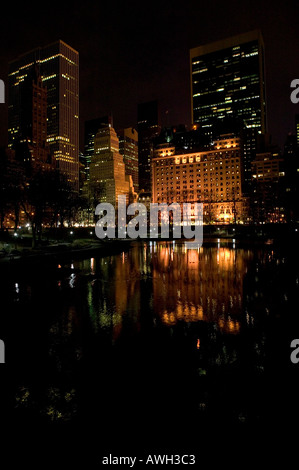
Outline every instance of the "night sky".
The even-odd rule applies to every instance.
[[[13,3],[7,3],[0,19],[0,78],[7,82],[8,61],[33,48],[61,39],[76,49],[80,55],[80,149],[83,150],[83,128],[85,120],[95,118],[111,112],[113,116],[115,128],[137,124],[137,103],[158,99],[161,105],[162,125],[169,125],[183,123],[190,125],[191,118],[190,103],[189,49],[196,46],[254,29],[261,28],[265,43],[266,65],[266,84],[268,115],[268,129],[276,143],[282,145],[288,132],[294,132],[294,115],[299,112],[299,106],[290,102],[290,82],[299,76],[299,2],[294,0],[273,3],[265,0],[195,1],[180,1],[144,2],[140,1],[114,2],[101,1],[67,2]],[[0,105],[0,144],[5,144],[7,112],[5,105]]]

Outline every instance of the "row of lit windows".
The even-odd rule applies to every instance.
[[[221,165],[233,163],[235,157],[237,160],[238,156],[230,151],[225,152],[217,152],[217,154],[210,154],[209,156],[210,166],[216,163],[213,162],[223,158],[223,162],[219,162]],[[206,156],[200,156],[192,157],[194,156],[186,157],[187,156],[179,157],[175,157],[174,161],[173,161],[176,165],[197,163],[201,163],[206,166],[209,158],[205,155]],[[164,165],[168,167],[171,160],[164,161],[162,160],[158,160],[154,159],[153,161],[157,167],[163,167]],[[199,167],[199,164],[194,166]],[[192,168],[191,164],[188,166]]]
[[[204,184],[207,185],[208,183],[212,185],[212,184],[223,186],[224,186],[224,182],[222,181],[219,183],[217,182],[221,180],[215,180],[211,179],[210,182],[208,179],[204,179]],[[179,183],[177,182],[176,186],[177,188],[181,186],[182,185],[187,186],[188,184],[190,188],[193,187],[194,181],[195,180],[190,180],[192,181],[184,181]],[[165,183],[161,182],[157,182],[157,188],[161,188],[164,187],[168,188],[169,186],[173,187],[174,183],[174,182]],[[226,181],[226,186],[233,185],[235,184],[235,181],[232,180],[236,179],[233,177],[230,181]],[[197,180],[197,183],[200,188],[200,186],[201,180]],[[237,184],[239,184],[239,181],[236,181],[236,185]],[[236,177],[237,180],[239,180],[239,177]]]
[[[227,180],[231,179],[235,179],[234,171],[232,171],[231,174],[228,172],[226,173],[226,177],[223,177],[221,173],[219,179],[218,177],[218,173],[216,176],[214,175],[205,174],[204,177],[205,175],[204,181],[208,180],[208,176],[210,176],[210,180],[214,180],[218,181],[218,179],[222,181],[222,180],[226,179]],[[193,177],[194,178],[197,176],[197,181],[200,182],[201,180],[200,175],[192,175],[194,174],[190,175],[191,176],[184,175],[180,177],[176,175],[177,184],[181,181],[187,181],[187,179],[191,182],[193,181]],[[161,178],[161,182],[166,182],[175,180],[173,176],[172,176],[164,178],[163,179],[163,175]],[[160,175],[157,175],[157,179],[156,177],[157,182],[160,182]],[[236,174],[236,178],[239,179],[239,173],[237,170]]]

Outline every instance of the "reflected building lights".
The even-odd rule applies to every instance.
[[[96,274],[95,273],[95,258],[91,258],[90,261],[90,270],[92,275]]]
[[[238,256],[236,251],[231,248],[221,247],[216,250],[214,248],[201,250],[199,254],[197,249],[186,251],[182,245],[172,252],[170,257],[167,245],[161,245],[159,256],[153,259],[152,273],[154,281],[154,310],[160,314],[163,323],[173,325],[178,321],[183,320],[189,322],[202,320],[207,321],[215,321],[220,328],[230,333],[237,333],[241,327],[237,315],[239,315],[243,289],[243,279],[245,275],[248,262],[252,255],[242,250],[242,256]],[[220,311],[223,319],[218,323]]]

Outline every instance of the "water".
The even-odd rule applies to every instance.
[[[198,441],[208,428],[215,430],[250,426],[255,430],[287,425],[298,411],[295,385],[299,367],[290,362],[290,342],[299,336],[298,308],[299,288],[298,252],[268,245],[257,248],[241,248],[225,240],[213,246],[204,246],[198,250],[186,249],[184,244],[169,242],[135,242],[127,252],[105,257],[21,266],[2,273],[1,336],[6,345],[7,403],[11,421],[19,425],[33,423],[46,425],[65,423],[84,429],[99,429],[117,446],[127,436],[152,436],[152,442],[161,445],[166,442],[187,445]]]

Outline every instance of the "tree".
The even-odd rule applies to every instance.
[[[204,222],[211,225],[215,217],[215,213],[213,205],[213,194],[212,190],[205,190],[204,193]]]
[[[65,176],[59,173],[58,170],[37,170],[29,180],[25,180],[23,184],[21,196],[21,204],[26,215],[31,224],[32,230],[32,246],[35,247],[37,242],[41,241],[43,223],[49,225],[50,227],[57,226],[59,221],[63,228],[63,223],[69,213],[73,201],[74,193],[71,186],[67,181]]]

